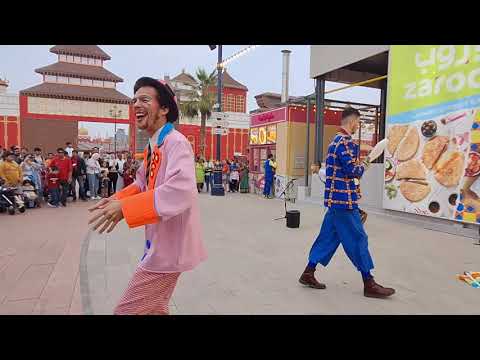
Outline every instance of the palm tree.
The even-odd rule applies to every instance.
[[[215,103],[215,95],[212,91],[212,87],[214,87],[216,80],[216,75],[214,70],[210,75],[202,68],[198,68],[196,72],[196,79],[198,83],[191,95],[190,100],[181,104],[180,105],[180,110],[184,116],[196,118],[200,114],[201,121],[200,138],[200,152],[203,157],[205,157],[205,143],[206,121],[211,115],[212,110]]]

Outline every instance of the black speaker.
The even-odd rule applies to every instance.
[[[300,211],[296,210],[290,210],[286,212],[286,226],[290,228],[299,228],[300,222]]]

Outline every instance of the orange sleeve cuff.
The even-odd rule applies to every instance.
[[[122,210],[126,223],[127,221],[128,226],[132,228],[148,224],[152,224],[159,221],[159,217],[155,210],[154,199],[154,189],[143,192],[121,199],[122,206]]]
[[[118,192],[114,195],[115,199],[120,200],[133,195],[140,193],[140,189],[137,185],[133,183]]]

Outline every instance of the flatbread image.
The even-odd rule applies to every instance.
[[[450,187],[457,186],[464,172],[465,160],[465,156],[463,152],[455,151],[447,151],[439,159],[434,167],[435,175],[435,179],[441,184],[446,187]]]
[[[449,140],[448,136],[436,136],[425,144],[422,157],[423,162],[427,168],[427,169],[431,170],[437,161],[443,153],[447,148]]]
[[[397,159],[400,161],[405,161],[411,159],[416,153],[419,147],[420,139],[417,128],[411,125],[407,131],[404,137],[398,146],[397,151]]]
[[[423,164],[419,160],[415,159],[412,159],[400,164],[399,164],[396,170],[396,176],[397,180],[405,179],[409,179],[426,180],[426,170]]]
[[[424,199],[430,193],[431,189],[430,185],[428,183],[419,181],[402,181],[400,185],[400,191],[407,200],[411,202],[418,202]]]
[[[393,155],[397,149],[398,146],[400,142],[403,138],[408,128],[408,125],[392,125],[394,126],[390,127],[389,132],[387,137],[388,141],[387,149],[390,154]]]

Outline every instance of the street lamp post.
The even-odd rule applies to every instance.
[[[114,105],[112,109],[110,111],[110,115],[115,119],[114,124],[114,151],[115,157],[117,154],[116,146],[117,144],[117,118],[122,116],[122,110],[117,108],[119,107],[116,105]]]
[[[218,45],[217,74],[217,110],[220,114],[222,110],[222,77],[223,73],[222,64],[222,45]],[[211,189],[211,195],[216,196],[224,196],[225,193],[222,182],[222,169],[221,165],[215,167],[213,173],[214,180]],[[217,131],[216,138],[217,138],[216,155],[217,161],[221,162],[221,135],[218,129]],[[217,46],[213,45],[209,45],[210,49],[214,50]]]

